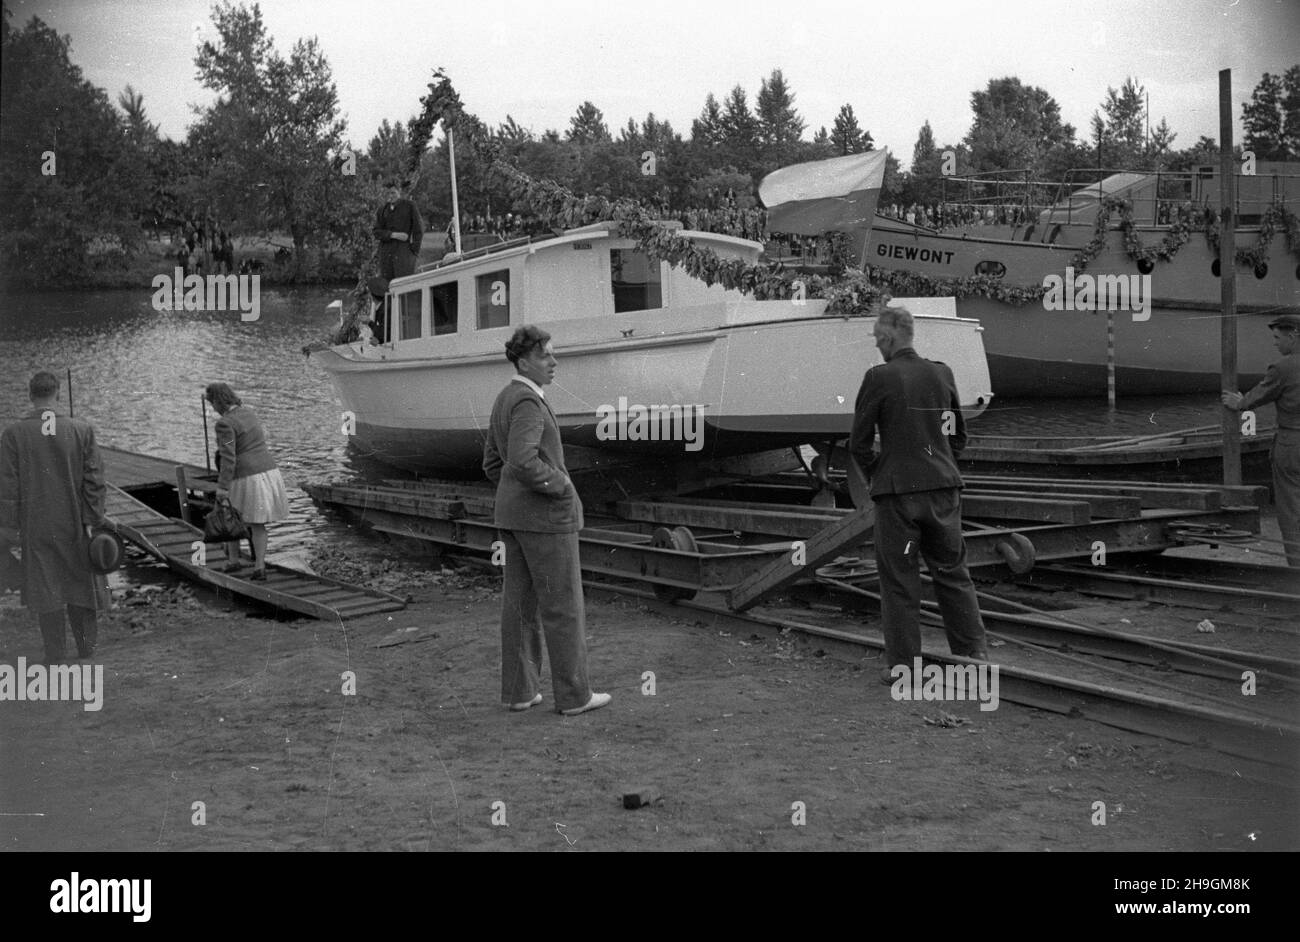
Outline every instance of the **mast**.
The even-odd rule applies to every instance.
[[[454,132],[449,126],[446,130],[449,149],[451,190],[452,197],[454,250],[457,255],[461,255],[461,236],[459,218],[458,196],[454,142]]]

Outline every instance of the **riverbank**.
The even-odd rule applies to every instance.
[[[0,779],[7,809],[31,814],[0,819],[0,846],[10,850],[968,850],[1130,851],[1296,850],[1298,793],[1281,772],[1258,778],[1236,774],[1237,762],[1215,753],[1007,704],[983,713],[976,703],[896,703],[875,679],[874,660],[843,661],[794,638],[730,633],[707,627],[689,614],[667,619],[635,603],[591,598],[587,607],[593,684],[615,697],[610,707],[573,719],[554,714],[548,678],[542,706],[518,715],[501,709],[498,676],[499,577],[402,556],[383,543],[315,558],[318,566],[412,593],[407,611],[340,624],[279,620],[182,587],[123,591],[101,627],[102,710],[86,712],[79,703],[0,702],[0,739],[7,744]],[[11,594],[0,599],[0,664],[40,657],[39,636]],[[659,793],[661,802],[625,811],[620,797],[633,789]],[[1104,827],[1093,823],[1096,800],[1110,809]]]
[[[262,287],[312,286],[353,288],[357,282],[357,265],[338,251],[320,248],[307,248],[299,265],[292,258],[292,242],[289,236],[241,237],[233,239],[236,271],[245,260],[253,261]],[[91,253],[89,267],[77,278],[61,280],[58,284],[27,284],[6,282],[0,289],[5,292],[47,292],[132,289],[148,290],[157,274],[172,275],[177,264],[176,255],[177,247],[169,240],[148,239],[139,251],[129,256],[118,250]],[[445,251],[445,236],[441,233],[427,233],[417,264],[423,265],[440,259]],[[220,273],[207,259],[204,266],[204,273]]]

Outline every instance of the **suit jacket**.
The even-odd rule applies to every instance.
[[[584,526],[582,503],[567,474],[558,423],[549,405],[529,385],[511,380],[499,394],[494,404],[484,447],[483,470],[490,481],[496,485],[495,524],[502,529],[555,533],[579,532]]]
[[[966,435],[954,378],[951,369],[943,363],[922,359],[910,346],[897,351],[890,360],[867,371],[856,402],[850,449],[864,473],[871,477],[871,497],[899,494],[963,486],[954,457],[965,447]],[[872,452],[876,428],[880,429],[881,451],[878,457]],[[951,412],[953,435],[945,435],[944,412]]]

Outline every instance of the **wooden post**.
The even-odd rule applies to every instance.
[[[1115,315],[1112,305],[1107,304],[1107,387],[1108,407],[1112,412],[1116,407],[1116,368],[1115,345]]]
[[[176,465],[175,471],[178,500],[181,518],[186,524],[192,524],[188,498],[187,476],[183,465]]]
[[[1222,390],[1238,391],[1236,302],[1235,293],[1235,161],[1233,151],[1233,115],[1230,68],[1219,72],[1220,160],[1220,214],[1221,223],[1219,259],[1221,294],[1221,386]],[[1241,453],[1238,412],[1222,407],[1223,453],[1223,484],[1228,485],[1241,485]]]

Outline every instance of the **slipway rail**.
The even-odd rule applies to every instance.
[[[870,557],[848,563],[839,554],[852,553],[870,540],[871,512],[808,505],[809,481],[797,476],[771,475],[692,494],[655,498],[632,496],[588,504],[587,527],[579,537],[584,575],[642,582],[648,590],[589,580],[591,591],[631,595],[678,617],[685,611],[707,616],[706,624],[753,627],[804,635],[859,660],[881,650],[878,634],[780,617],[771,607],[753,615],[740,611],[784,591],[822,608],[836,606],[836,619],[872,606]],[[1007,600],[987,597],[981,602],[993,638],[1000,638],[1002,698],[1018,704],[1091,719],[1107,725],[1185,743],[1195,743],[1271,765],[1300,766],[1300,728],[1293,721],[1300,665],[1288,659],[1101,630]],[[1032,479],[982,479],[962,496],[968,554],[973,564],[1024,575],[1037,561],[1082,562],[1092,557],[1097,539],[1128,565],[1196,537],[1230,542],[1258,534],[1260,489],[1139,482],[1085,482]],[[498,534],[492,519],[493,490],[482,483],[390,480],[381,484],[308,484],[313,499],[380,532],[441,544],[453,551],[490,552]],[[1252,572],[1235,592],[1206,582],[1183,584],[1201,599],[1264,602],[1276,611],[1294,601],[1276,586],[1251,588]],[[1261,696],[1243,697],[1243,671],[1252,671]],[[925,655],[937,663],[963,663],[936,650]],[[703,605],[689,601],[697,593],[713,593]]]
[[[1005,663],[999,663],[999,698],[1010,703],[1098,722],[1108,726],[1190,745],[1201,745],[1225,754],[1292,770],[1300,768],[1300,728],[1291,722],[1235,710],[1207,707],[1128,689],[1109,683],[1097,683]],[[636,588],[588,581],[584,583],[591,592],[632,598],[673,618],[689,612],[697,626],[738,631],[758,630],[769,635],[791,633],[808,642],[838,650],[845,657],[883,656],[883,642],[877,637],[830,626],[765,614],[741,613],[713,604],[690,601],[664,602],[651,593]],[[924,649],[927,664],[976,664],[932,648]],[[887,698],[888,691],[871,677],[868,684]]]
[[[106,503],[106,514],[115,523],[121,536],[189,580],[285,610],[325,620],[350,619],[403,609],[406,601],[395,595],[272,564],[267,564],[265,581],[251,581],[239,574],[219,572],[216,568],[228,562],[223,544],[206,546],[203,565],[194,562],[196,540],[202,543],[203,531],[183,521],[165,516],[111,483]]]

